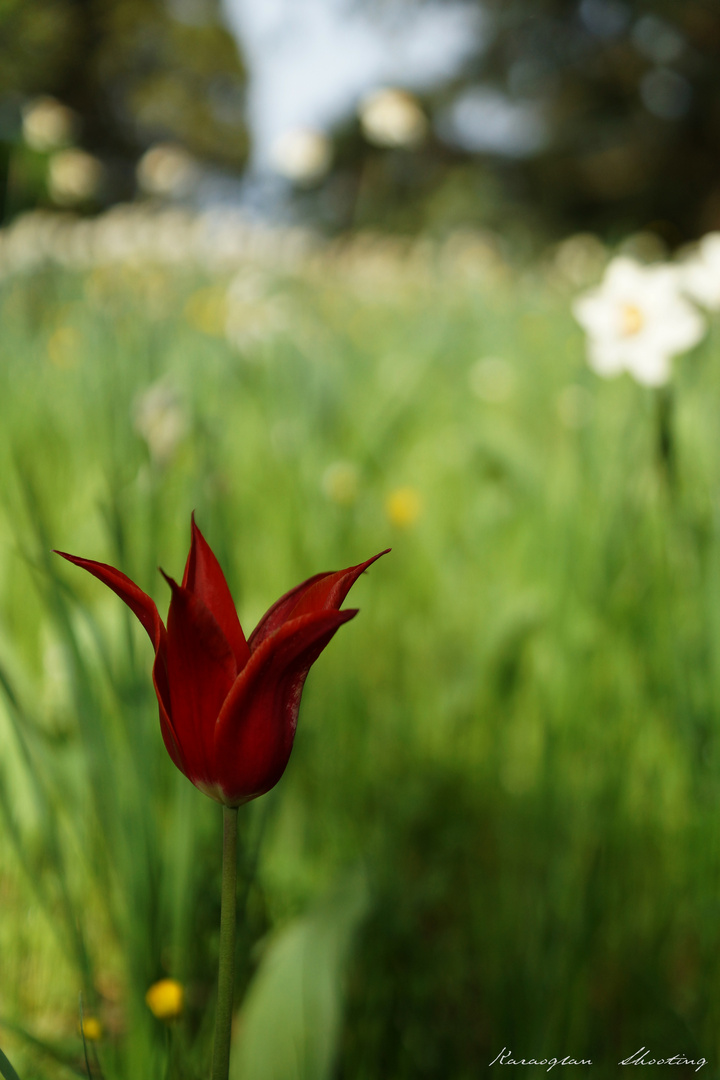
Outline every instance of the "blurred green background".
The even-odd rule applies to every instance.
[[[571,301],[600,277],[614,240],[642,227],[626,249],[653,255],[712,226],[717,9],[707,4],[503,4],[493,32],[444,86],[395,98],[426,134],[418,145],[377,145],[362,111],[332,131],[334,165],[288,184],[277,212],[285,224],[251,221],[242,197],[250,125],[216,101],[241,103],[246,69],[219,9],[154,4],[8,3],[0,13],[7,226],[0,233],[0,958],[0,1043],[23,1080],[200,1078],[208,1074],[219,919],[220,811],[173,768],[160,739],[147,638],[114,595],[50,553],[56,547],[118,566],[167,608],[159,566],[177,576],[187,554],[191,510],[224,567],[246,631],[283,591],[316,572],[350,565],[392,545],[351,593],[362,613],[336,637],[308,677],[292,761],[276,790],[241,810],[237,1008],[232,1067],[235,1080],[471,1080],[507,1046],[519,1057],[589,1057],[600,1079],[636,1050],[709,1059],[702,1076],[717,1075],[720,1022],[720,873],[718,703],[720,699],[720,446],[717,318],[700,348],[676,362],[673,388],[676,473],[671,483],[657,461],[657,395],[626,377],[604,382],[590,372]],[[525,157],[447,148],[428,118],[481,76],[498,87],[521,51],[546,71],[548,141]],[[629,145],[643,181],[610,198],[577,185],[578,155],[607,152]],[[155,1018],[144,1000],[149,986],[168,976],[184,985],[185,1009],[171,1024]],[[658,115],[645,76],[671,70],[689,86]],[[203,169],[240,183],[237,206],[201,201]],[[79,994],[90,1040],[79,1037]],[[655,39],[655,61],[637,44]]]

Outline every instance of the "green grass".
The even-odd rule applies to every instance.
[[[193,1080],[207,1074],[211,1038],[219,908],[220,811],[175,771],[162,745],[150,681],[151,647],[120,601],[96,581],[50,554],[53,547],[118,565],[167,608],[167,589],[156,568],[182,572],[192,509],[226,571],[246,629],[285,590],[316,571],[354,564],[390,544],[394,548],[352,590],[361,616],[340,631],[307,680],[294,754],[279,787],[241,812],[241,871],[236,1080],[471,1080],[506,1046],[518,1056],[591,1057],[599,1080],[637,1049],[707,1058],[715,1075],[720,1050],[720,458],[718,328],[674,369],[677,482],[669,486],[656,457],[656,398],[626,378],[601,382],[586,368],[582,335],[570,316],[571,291],[540,269],[521,274],[468,249],[402,248],[376,239],[311,254],[294,268],[247,265],[235,308],[239,345],[221,334],[227,276],[142,264],[98,267],[81,273],[47,267],[7,276],[0,286],[0,675],[4,693],[0,729],[0,1043],[23,1080],[85,1075],[77,1001],[104,1026],[96,1052],[107,1080]],[[138,395],[162,378],[185,409],[186,433],[167,460],[153,459],[134,425]],[[149,984],[168,973],[186,986],[185,1017],[170,1029],[152,1017],[143,1000]],[[347,498],[334,498],[327,470],[340,461],[355,469]],[[392,521],[387,497],[411,488],[420,513]]]

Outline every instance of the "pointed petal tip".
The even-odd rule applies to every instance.
[[[54,551],[62,557],[89,572],[117,594],[138,618],[150,637],[157,654],[164,640],[165,629],[153,599],[125,574],[109,564],[72,555],[55,549]]]
[[[158,570],[165,580],[173,592],[180,587],[176,581],[162,569],[162,567],[158,566]]]
[[[384,555],[390,553],[391,548],[387,548],[361,563],[349,568],[345,573],[355,571],[363,574],[369,567]]]
[[[249,658],[250,652],[225,575],[211,547],[203,535],[195,520],[195,511],[191,515],[191,543],[182,580],[182,588],[186,588],[201,600],[212,613],[230,645],[236,658],[238,668],[242,668]]]
[[[72,562],[76,562],[83,561],[78,557],[62,551],[58,549],[52,549],[52,553],[57,554],[67,560]]]
[[[365,571],[380,558],[392,550],[387,548],[366,560],[343,571],[336,572],[338,576],[344,576],[345,579],[350,581],[345,594]]]

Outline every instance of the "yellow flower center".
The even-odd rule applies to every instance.
[[[636,334],[643,328],[645,321],[645,317],[641,309],[636,304],[627,303],[622,306],[621,315],[621,331],[623,335],[628,337]]]

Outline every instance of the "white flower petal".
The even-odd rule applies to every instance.
[[[577,298],[572,306],[573,314],[588,335],[588,359],[591,367],[601,375],[612,375],[625,368],[639,381],[649,385],[661,385],[670,376],[670,360],[675,354],[686,351],[698,343],[706,331],[706,323],[700,313],[681,293],[682,276],[678,267],[668,265],[644,266],[622,255],[611,262],[599,287]],[[720,246],[718,256],[720,267]]]
[[[572,308],[575,319],[591,336],[599,337],[608,336],[608,329],[613,321],[613,311],[615,306],[599,293],[599,289],[592,292],[585,294],[574,302]]]
[[[715,232],[706,235],[700,242],[694,254],[685,260],[678,268],[681,278],[682,288],[694,299],[710,310],[720,308],[720,233]]]
[[[602,291],[609,294],[621,295],[628,291],[635,291],[639,278],[642,274],[644,268],[633,259],[627,256],[617,256],[608,264],[601,287]]]
[[[642,356],[638,356],[632,364],[628,364],[628,371],[639,383],[649,386],[659,386],[668,382],[671,374],[670,356],[666,354],[645,352]]]
[[[590,341],[588,345],[588,364],[599,375],[606,377],[612,377],[623,371],[626,366],[621,347],[614,343]]]

